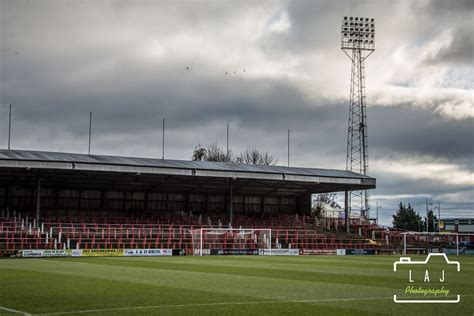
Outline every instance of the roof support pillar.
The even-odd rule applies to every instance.
[[[36,188],[33,186],[32,186],[28,188],[28,193],[29,193],[28,197],[29,201],[28,206],[31,213],[35,214],[35,206]]]
[[[58,215],[58,198],[59,192],[58,194],[59,189],[55,188],[54,189],[54,203],[53,201],[54,205],[53,204],[54,211],[54,215],[55,213],[57,217]]]
[[[104,201],[105,199],[105,195],[104,190],[101,190],[100,193],[100,211],[102,211],[106,208],[104,207],[105,205]]]
[[[350,233],[350,226],[349,209],[349,191],[346,190],[345,193],[344,204],[345,220],[346,232],[349,233]]]
[[[228,200],[229,206],[229,218],[230,224],[232,224],[233,218],[233,181],[231,178],[229,181],[229,196]]]
[[[145,212],[148,212],[148,201],[149,199],[148,194],[150,194],[146,191],[144,194],[144,208]]]
[[[41,191],[41,182],[39,174],[37,176],[37,180],[36,199],[36,223],[38,226],[39,228],[40,222],[39,223],[40,216],[40,209]]]
[[[78,191],[78,212],[76,213],[80,214],[82,206],[82,191],[80,188]]]
[[[126,207],[127,196],[127,192],[125,190],[123,193],[122,208],[122,210],[125,211]]]
[[[5,189],[4,203],[4,207],[2,209],[2,217],[4,217],[6,216],[4,212],[6,210],[7,214],[9,211],[9,186],[6,186]]]
[[[188,190],[185,194],[185,210],[189,215],[190,209],[190,205],[189,201],[190,197],[189,191]]]

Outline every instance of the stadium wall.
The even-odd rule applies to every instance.
[[[77,215],[84,211],[105,211],[150,212],[176,212],[181,211],[197,213],[216,214],[229,211],[228,196],[223,194],[201,194],[176,192],[108,191],[63,189],[43,187],[41,191],[41,215],[63,215],[67,211],[69,215]],[[307,194],[299,197],[269,196],[245,196],[239,195],[233,196],[233,214],[257,214],[261,213],[272,214],[284,213],[289,214],[309,214],[311,209],[311,195]],[[0,199],[3,211],[7,209],[33,213],[36,207],[36,188],[27,187],[0,188]]]

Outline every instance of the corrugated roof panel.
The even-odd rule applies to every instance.
[[[40,151],[10,150],[0,149],[0,160],[15,160],[34,161],[57,162],[72,162],[94,164],[100,164],[119,165],[149,167],[175,168],[220,171],[261,173],[278,174],[285,174],[307,176],[333,177],[344,178],[371,178],[354,172],[342,170],[311,168],[307,168],[276,166],[267,166],[238,164],[218,162],[196,161],[144,158],[98,155],[89,155],[73,153],[45,152]]]

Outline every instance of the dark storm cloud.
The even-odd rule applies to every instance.
[[[173,123],[167,128],[179,130],[194,130],[197,134],[212,122],[232,122],[242,130],[264,130],[269,140],[274,134],[290,128],[300,137],[301,144],[317,144],[329,152],[345,141],[347,113],[347,103],[324,103],[303,98],[300,90],[290,82],[277,80],[262,81],[228,77],[202,77],[176,69],[181,74],[164,78],[134,77],[132,72],[128,72],[128,78],[118,88],[100,92],[87,89],[88,93],[84,96],[74,96],[75,87],[65,87],[61,97],[54,98],[49,96],[36,100],[6,95],[15,105],[15,119],[24,131],[34,132],[34,127],[51,127],[77,135],[84,134],[89,111],[94,112],[94,121],[99,123],[94,129],[101,134],[128,133],[137,137],[159,129],[162,117],[166,117]],[[403,104],[393,107],[383,107],[377,106],[369,108],[370,151],[372,155],[382,157],[397,155],[428,155],[460,162],[473,155],[473,146],[469,145],[473,135],[474,123],[469,119],[459,120],[449,119],[432,113],[430,109],[423,109],[410,105]]]
[[[442,180],[437,177],[437,173],[433,173],[423,178],[408,178],[402,174],[398,174],[388,167],[384,170],[377,170],[377,176],[385,180],[378,186],[376,195],[415,195],[428,196],[468,191],[472,191],[474,189],[463,184],[457,184],[453,183],[446,187],[442,182]]]
[[[147,67],[129,60],[118,61],[115,67],[111,67],[108,71],[86,81],[71,82],[57,79],[64,69],[48,69],[47,65],[37,65],[25,57],[23,67],[33,69],[32,76],[25,74],[19,75],[14,71],[16,64],[7,64],[7,73],[15,73],[26,87],[32,87],[26,94],[24,90],[8,89],[2,93],[2,98],[14,104],[15,116],[19,132],[34,133],[36,128],[50,127],[58,131],[67,131],[74,136],[84,134],[89,111],[94,111],[95,131],[100,134],[127,133],[139,136],[158,129],[164,116],[171,120],[170,129],[199,131],[212,122],[225,122],[232,121],[242,129],[264,129],[269,139],[273,134],[290,128],[301,133],[301,144],[316,143],[330,153],[334,145],[339,150],[345,146],[335,145],[345,141],[347,110],[347,104],[326,100],[308,100],[296,85],[288,81],[272,79],[265,80],[247,79],[243,76],[227,76],[221,73],[209,73],[199,68],[188,70],[179,61],[165,66]],[[369,113],[370,151],[372,155],[397,154],[425,154],[459,161],[473,156],[473,147],[469,145],[474,128],[472,119],[456,120],[448,119],[434,113],[429,109],[423,109],[404,104],[392,107],[371,107]]]
[[[460,28],[462,27],[457,28],[452,31],[452,39],[448,46],[442,48],[432,56],[429,56],[426,61],[429,64],[436,64],[440,63],[445,64],[455,64],[464,65],[468,67],[472,67],[474,60],[474,34],[472,30],[474,27],[474,23],[471,19],[471,23],[467,24],[466,27]]]
[[[338,47],[340,39],[340,25],[343,16],[355,15],[366,17],[369,11],[372,17],[380,10],[393,5],[389,2],[359,1],[356,2],[348,0],[338,1],[329,1],[331,0],[317,1],[306,0],[304,1],[290,1],[286,3],[286,10],[293,25],[287,34],[270,34],[262,44],[267,54],[278,54],[279,50],[283,51],[300,52],[308,50],[322,50],[328,47]]]
[[[408,105],[401,104],[397,107],[381,107],[371,108],[369,114],[371,138],[370,145],[375,147],[383,152],[397,152],[418,155],[426,154],[432,156],[445,158],[451,160],[460,160],[474,156],[474,146],[472,143],[474,128],[474,121],[470,119],[459,120],[447,119],[439,115],[434,114],[428,109],[423,109]]]
[[[468,15],[470,12],[474,11],[474,3],[470,0],[452,0],[448,1],[442,0],[433,0],[431,1],[416,1],[412,3],[413,7],[417,10],[417,13],[427,13],[436,17],[445,15],[458,14],[464,14]]]
[[[452,39],[448,46],[442,48],[435,54],[427,57],[426,62],[430,64],[442,63],[449,64],[458,64],[472,66],[474,51],[474,38],[472,30],[474,27],[473,13],[474,15],[474,2],[469,0],[461,0],[451,1],[435,0],[428,2],[413,2],[412,6],[414,10],[423,20],[423,24],[429,25],[432,30],[431,34],[436,35],[436,32],[442,32],[446,30],[451,30]]]

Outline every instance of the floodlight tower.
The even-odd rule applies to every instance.
[[[347,146],[346,169],[366,175],[368,174],[367,125],[367,115],[365,98],[365,86],[364,63],[365,59],[373,53],[375,49],[375,22],[373,18],[351,17],[344,17],[341,26],[341,50],[348,56],[352,63],[351,68],[351,80]],[[366,221],[369,209],[369,204],[367,191],[351,191],[348,197],[348,204],[350,217],[359,216],[361,220]]]

